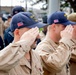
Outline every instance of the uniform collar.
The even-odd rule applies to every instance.
[[[58,48],[59,43],[55,43],[52,39],[47,36],[46,35],[45,39],[49,44],[56,48],[57,46]]]

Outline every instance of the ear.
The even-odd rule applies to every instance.
[[[19,29],[15,29],[14,34],[14,41],[16,42],[20,40]]]
[[[14,34],[14,35],[19,36],[19,29],[15,29]]]
[[[56,27],[56,24],[52,24],[51,26],[54,31],[55,31]]]

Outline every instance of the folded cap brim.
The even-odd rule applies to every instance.
[[[41,22],[38,22],[38,23],[28,26],[28,28],[32,28],[36,27],[41,28],[48,25],[49,24],[45,24]]]
[[[70,25],[75,25],[76,23],[76,22],[68,21],[64,23],[61,23],[66,26],[72,24]]]

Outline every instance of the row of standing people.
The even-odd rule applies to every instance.
[[[7,16],[7,20],[4,21],[1,14],[0,19],[0,40],[1,38],[0,50],[7,46],[8,44],[9,46],[9,42],[10,44],[13,40],[13,36],[10,30],[10,26],[9,28],[12,17],[13,16],[18,13],[20,12],[24,12],[26,10],[21,6],[16,6],[12,9],[12,13]]]
[[[13,43],[10,44],[6,47],[0,52],[1,53],[0,60],[0,70],[1,70],[0,74],[3,75],[35,75],[66,75],[70,75],[70,71],[69,64],[70,57],[71,58],[74,60],[72,61],[76,60],[76,56],[75,58],[76,52],[75,54],[76,46],[76,35],[75,37],[76,31],[76,23],[71,21],[67,20],[66,14],[63,12],[56,12],[49,16],[48,21],[49,27],[48,25],[47,33],[45,39],[40,42],[36,48],[36,50],[32,50],[32,48],[34,48],[36,41],[35,39],[39,38],[39,29],[36,27],[42,27],[46,26],[45,24],[41,23],[34,19],[34,15],[28,12],[23,12],[15,15],[12,19],[10,26],[10,28],[14,35],[14,39]],[[75,71],[73,67],[74,74],[71,74],[72,75],[76,74],[75,73]],[[72,64],[70,62],[70,66],[71,65],[73,65],[73,61]],[[72,25],[69,25],[70,24]],[[34,29],[31,29],[32,28]]]
[[[4,48],[4,44],[5,40],[4,41],[5,36],[4,38],[5,31],[10,25],[11,18],[12,18],[10,14],[5,22],[2,20],[2,16],[0,16],[0,50]]]

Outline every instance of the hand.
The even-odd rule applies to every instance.
[[[39,29],[36,27],[34,28],[33,28],[26,32],[21,36],[20,40],[25,40],[29,47],[30,46],[34,43],[34,42],[39,33]]]
[[[61,35],[62,39],[64,37],[71,39],[74,38],[75,35],[73,35],[74,28],[70,25],[69,25],[62,31],[61,30]]]
[[[76,25],[73,25],[74,30],[73,31],[73,37],[72,38],[76,40]]]

